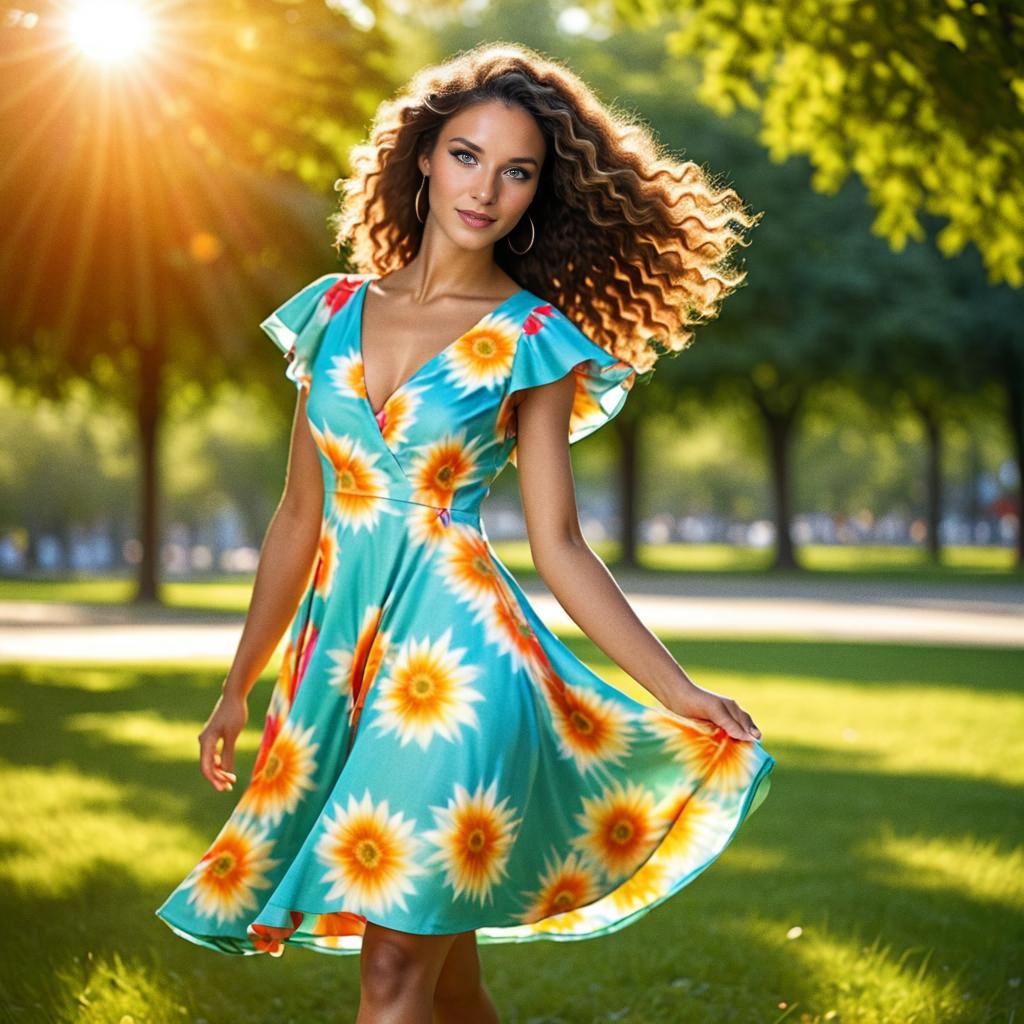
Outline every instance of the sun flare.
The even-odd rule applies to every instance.
[[[134,58],[146,45],[150,37],[150,25],[143,11],[137,4],[115,0],[92,0],[76,4],[69,14],[68,21],[70,35],[77,47],[90,59],[103,64],[118,64]]]

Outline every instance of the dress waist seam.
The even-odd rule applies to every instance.
[[[406,498],[400,498],[392,495],[364,490],[330,487],[328,492],[338,494],[345,494],[362,497],[375,498],[426,508],[435,509],[439,515],[446,515],[473,523],[480,523],[480,514],[479,510],[464,509],[438,505]]]

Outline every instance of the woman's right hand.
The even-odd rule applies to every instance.
[[[198,737],[200,748],[200,771],[219,792],[225,789],[231,790],[237,778],[233,770],[234,751],[237,738],[249,718],[246,697],[222,694]],[[217,750],[217,744],[222,741],[221,749]]]

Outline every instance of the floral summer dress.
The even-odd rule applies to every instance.
[[[225,954],[281,954],[288,945],[334,954],[357,953],[367,921],[416,934],[455,933],[475,929],[480,943],[592,938],[622,929],[687,885],[717,858],[767,792],[775,760],[756,742],[735,740],[710,723],[645,706],[594,673],[543,623],[489,541],[479,514],[492,482],[515,455],[516,425],[512,394],[575,373],[576,393],[568,439],[578,441],[618,414],[635,380],[635,370],[586,337],[564,314],[526,289],[515,293],[418,369],[375,414],[368,399],[362,367],[361,314],[370,275],[330,273],[306,286],[260,324],[289,359],[286,376],[308,392],[307,413],[326,483],[319,551],[291,626],[251,776],[219,835],[156,913],[178,936]]]

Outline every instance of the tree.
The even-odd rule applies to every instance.
[[[616,0],[614,10],[628,25],[676,24],[665,36],[671,54],[699,58],[703,67],[697,97],[724,117],[741,107],[760,113],[762,140],[775,161],[806,154],[815,170],[814,188],[834,195],[852,173],[860,177],[878,214],[872,229],[901,251],[907,240],[925,238],[919,211],[948,221],[935,239],[945,256],[956,254],[971,242],[978,248],[992,281],[1024,284],[1024,8],[1005,0],[981,4],[958,0],[862,0],[856,3],[823,5],[815,0]]]
[[[360,30],[326,4],[281,5],[263,0],[226,5],[192,5],[152,14],[155,44],[141,47],[124,65],[92,63],[75,41],[63,4],[45,3],[10,13],[0,27],[0,93],[6,137],[0,218],[6,227],[0,257],[1,369],[22,386],[57,398],[74,378],[85,378],[132,409],[138,427],[141,471],[140,530],[143,549],[137,600],[157,599],[159,566],[159,433],[168,384],[175,373],[209,384],[233,369],[251,371],[251,326],[293,287],[325,271],[326,203],[319,211],[313,195],[327,191],[343,170],[337,164],[348,140],[387,85],[379,71],[380,33]],[[124,26],[110,25],[107,38],[120,34]]]

